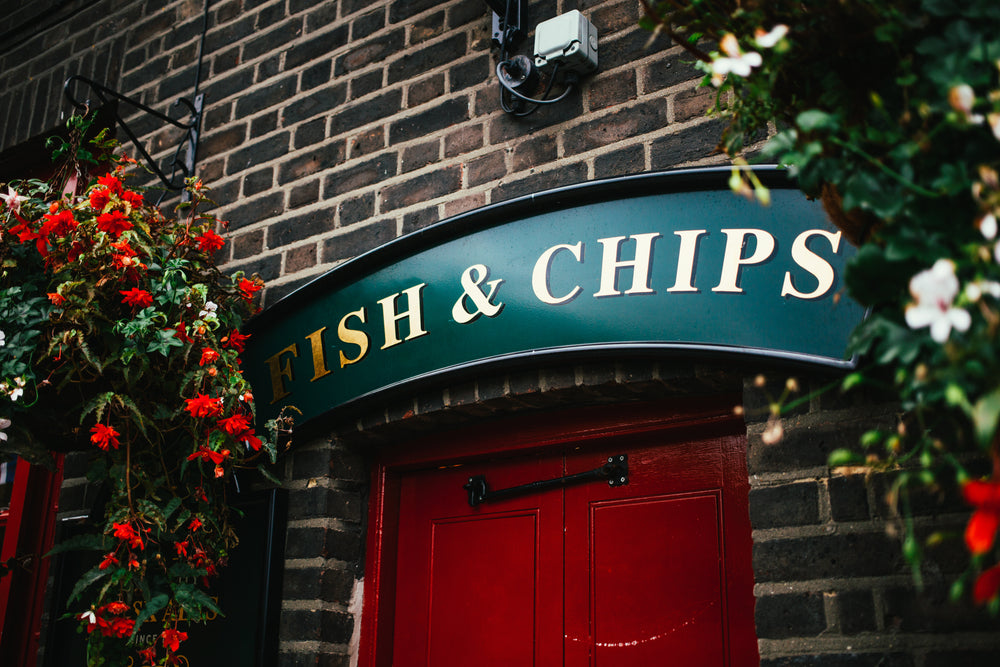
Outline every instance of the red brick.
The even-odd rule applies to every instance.
[[[284,253],[284,274],[294,273],[314,266],[317,262],[317,244],[310,244],[289,250]]]
[[[471,126],[464,126],[458,130],[445,135],[444,144],[444,151],[445,157],[453,157],[480,148],[484,142],[484,126],[480,124]]]
[[[699,87],[677,93],[674,98],[674,122],[683,122],[698,117],[704,116],[714,103],[716,92],[710,88],[703,88]]]
[[[619,70],[615,74],[595,80],[590,86],[589,95],[589,105],[591,110],[598,110],[623,103],[635,99],[637,95],[636,86],[636,76],[634,70]]]

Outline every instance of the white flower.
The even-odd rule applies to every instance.
[[[0,347],[4,346],[6,343],[6,334],[1,329],[0,331]]]
[[[6,194],[0,194],[0,200],[3,200],[7,208],[15,213],[19,213],[21,203],[27,199],[21,196],[9,186]]]
[[[767,33],[762,29],[758,28],[755,32],[755,44],[760,48],[772,48],[782,39],[786,36],[789,31],[788,25],[778,24]]]
[[[907,307],[905,317],[906,322],[911,328],[916,329],[929,326],[932,339],[939,343],[944,343],[948,338],[952,328],[964,332],[971,326],[971,316],[963,309],[953,307],[953,301],[959,290],[959,282],[955,274],[953,262],[947,259],[940,259],[929,269],[920,272],[910,279],[909,289],[916,302]]]
[[[207,301],[205,304],[204,309],[200,311],[199,315],[199,319],[205,320],[208,319],[212,319],[216,317],[216,313],[218,306],[217,304],[211,301]]]
[[[978,226],[982,234],[986,240],[992,240],[996,237],[998,230],[998,223],[996,217],[991,213],[987,213],[984,217],[979,220]]]
[[[23,388],[25,385],[25,381],[22,376],[14,379],[15,386],[13,387],[7,382],[0,383],[0,392],[6,393],[12,401],[15,401],[22,396],[24,392]]]
[[[954,86],[949,90],[948,101],[952,108],[961,113],[966,121],[973,124],[981,124],[984,120],[982,115],[972,113],[976,97],[974,91],[970,85],[962,83]]]
[[[97,623],[97,619],[96,614],[92,611],[87,611],[80,614],[78,618],[81,620],[85,620],[89,625],[93,625]]]
[[[991,296],[994,298],[1000,298],[1000,283],[993,281],[977,281],[967,284],[964,292],[965,296],[969,301],[976,302],[980,300],[984,294]]]
[[[712,73],[712,83],[716,86],[720,85],[727,74],[731,73],[744,78],[749,75],[753,67],[759,67],[762,63],[761,54],[754,52],[743,53],[735,36],[727,33],[720,41],[720,48],[725,56],[714,58],[710,66]]]
[[[0,418],[0,441],[6,441],[8,438],[7,434],[3,432],[3,430],[9,428],[12,423],[10,419]]]

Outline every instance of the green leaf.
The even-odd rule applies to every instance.
[[[94,567],[83,575],[76,583],[67,601],[68,606],[91,585],[112,573],[113,569],[109,568],[102,570],[98,567]]]
[[[104,551],[110,547],[107,543],[103,534],[85,534],[72,537],[62,541],[51,549],[45,556],[47,557],[69,551]]]
[[[851,450],[844,448],[840,448],[831,452],[828,458],[828,466],[832,468],[844,466],[862,464],[864,460],[862,456]]]
[[[1000,389],[995,389],[994,391],[980,398],[972,408],[972,416],[979,445],[983,450],[988,450],[996,434],[998,419],[1000,419]]]
[[[809,132],[823,130],[833,131],[837,130],[839,126],[839,122],[835,115],[816,109],[801,112],[796,118],[796,124],[802,131]]]
[[[153,597],[144,605],[137,616],[136,621],[131,638],[134,638],[140,631],[144,623],[151,617],[166,607],[170,599],[167,594],[162,593]]]
[[[184,584],[176,588],[174,592],[174,597],[177,602],[192,619],[201,619],[203,613],[206,609],[224,617],[224,615],[222,611],[210,596],[203,591],[189,584]]]

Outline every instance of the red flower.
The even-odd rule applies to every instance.
[[[98,178],[98,185],[105,187],[112,193],[117,195],[121,195],[123,190],[121,182],[118,178],[111,174],[107,174]]]
[[[66,301],[65,297],[57,293],[47,293],[47,297],[54,306],[62,306]]]
[[[75,219],[71,210],[63,210],[56,213],[51,213],[43,215],[42,222],[39,232],[39,236],[48,236],[54,234],[57,236],[64,236],[68,232],[76,228],[78,223]]]
[[[977,579],[973,588],[973,599],[978,604],[982,604],[996,597],[1000,589],[1000,564],[983,572]]]
[[[135,307],[143,308],[152,305],[153,301],[153,297],[148,291],[138,288],[134,288],[127,290],[119,290],[124,297],[121,302]]]
[[[222,338],[223,346],[235,349],[239,352],[243,352],[245,348],[245,341],[251,336],[241,334],[238,330],[233,330],[229,335]]]
[[[979,555],[989,551],[994,542],[997,531],[1000,526],[1000,482],[992,481],[981,481],[974,480],[965,483],[962,488],[963,495],[966,501],[977,508],[968,522],[965,533],[965,540],[968,550],[974,555]]]
[[[119,434],[114,428],[99,423],[91,428],[91,441],[105,452],[110,448],[118,448],[120,444],[118,438]]]
[[[116,238],[123,232],[133,228],[133,226],[130,220],[120,211],[115,210],[110,212],[99,215],[97,219],[98,229],[107,233]]]
[[[244,442],[247,447],[251,448],[255,451],[259,451],[263,443],[258,437],[256,437],[253,429],[249,429],[238,436],[240,442]]]
[[[237,286],[243,297],[248,301],[252,300],[254,294],[262,288],[263,286],[254,281],[244,278],[239,281]]]
[[[104,610],[113,615],[121,615],[130,609],[126,603],[119,601],[112,601],[97,611],[99,612]]]
[[[187,550],[190,543],[186,540],[180,542],[175,542],[175,549],[178,557],[187,557]]]
[[[186,408],[193,417],[200,418],[215,417],[222,413],[222,398],[214,398],[199,393],[196,398],[190,399],[186,399]]]
[[[189,343],[193,341],[187,334],[186,324],[183,321],[177,324],[175,337],[183,343]]]
[[[135,625],[135,621],[131,619],[121,618],[116,618],[112,620],[106,636],[113,636],[119,638],[124,638],[129,637],[132,633]]]
[[[192,533],[197,532],[197,530],[201,528],[203,523],[196,517],[191,520],[189,527]]]
[[[143,549],[143,543],[141,537],[129,523],[120,524],[116,522],[113,525],[113,536],[124,542],[128,542],[129,546],[135,549]]]
[[[219,359],[221,355],[219,352],[209,347],[203,348],[199,364],[201,366],[212,363]]]
[[[247,416],[242,414],[237,414],[227,418],[222,419],[218,422],[220,427],[227,433],[234,436],[239,435],[247,430],[250,425]]]
[[[138,655],[142,658],[143,664],[154,665],[156,658],[156,651],[155,646],[151,646],[137,651]]]
[[[225,244],[225,240],[219,235],[212,230],[208,230],[203,234],[195,238],[198,249],[207,254],[213,254],[222,248]]]
[[[120,195],[121,199],[129,203],[131,206],[136,207],[143,205],[144,201],[142,194],[129,190],[125,190]]]
[[[107,554],[104,559],[99,566],[99,570],[103,570],[113,565],[117,565],[119,562],[114,552]]]
[[[96,188],[91,191],[89,197],[90,205],[94,210],[99,211],[103,210],[110,200],[110,191],[106,188]]]
[[[194,452],[187,457],[188,461],[199,459],[211,461],[213,464],[217,465],[221,464],[230,453],[229,449],[225,449],[220,452],[214,451],[203,445],[201,445],[198,450]]]
[[[188,637],[187,633],[172,629],[165,629],[161,634],[162,644],[164,648],[171,652],[176,652],[179,648],[180,642],[185,641]]]

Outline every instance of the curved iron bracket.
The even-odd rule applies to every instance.
[[[204,94],[196,94],[193,102],[183,97],[174,102],[175,107],[183,105],[189,113],[188,121],[172,118],[103,85],[78,75],[72,75],[64,82],[64,93],[68,100],[78,109],[85,109],[89,107],[89,99],[81,101],[74,96],[73,88],[76,83],[85,84],[101,103],[106,103],[110,100],[120,101],[146,112],[164,123],[181,129],[185,131],[169,162],[170,173],[169,177],[159,167],[156,161],[147,151],[117,110],[114,111],[115,119],[121,128],[139,151],[146,163],[168,189],[177,191],[184,189],[186,178],[194,177],[201,119],[203,110]]]

